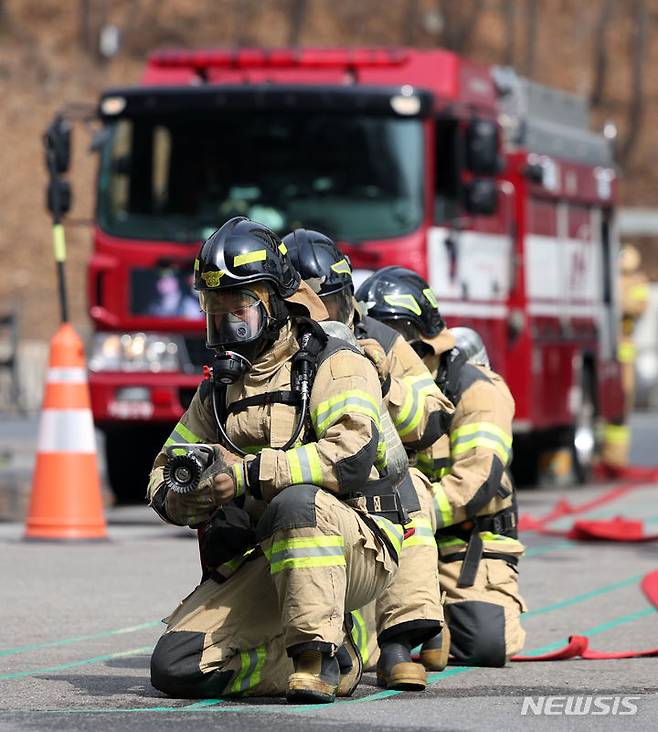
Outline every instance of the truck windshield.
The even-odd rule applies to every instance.
[[[142,239],[197,242],[232,216],[243,215],[255,219],[281,234],[298,227],[315,228],[339,240],[354,242],[399,236],[419,228],[423,211],[423,134],[420,120],[370,114],[345,114],[297,110],[285,111],[256,109],[218,112],[144,116],[120,119],[112,125],[111,136],[102,154],[98,194],[98,219],[102,230],[117,236]]]

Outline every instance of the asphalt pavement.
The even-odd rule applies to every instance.
[[[166,698],[149,684],[149,654],[163,627],[160,622],[195,585],[200,574],[193,532],[164,525],[144,506],[109,509],[110,542],[48,544],[23,542],[20,523],[0,523],[0,730],[175,729],[269,730],[463,730],[540,730],[549,729],[654,730],[658,724],[658,658],[600,661],[573,660],[556,663],[513,663],[502,669],[449,668],[441,674],[431,674],[428,688],[423,694],[386,692],[378,688],[373,674],[366,674],[354,697],[326,706],[292,706],[279,699],[179,701]],[[587,635],[598,651],[658,647],[658,615],[640,590],[641,577],[658,567],[658,544],[585,544],[525,531],[521,537],[528,549],[520,569],[521,588],[530,608],[523,621],[528,634],[525,653],[536,654],[559,648],[571,634]],[[646,483],[577,517],[604,518],[618,515],[645,520],[647,531],[658,532],[658,485]],[[544,515],[563,497],[577,505],[605,494],[613,485],[596,485],[523,491],[520,496],[521,512],[536,517]],[[638,708],[634,715],[565,716],[563,697],[575,696],[634,697],[627,703]],[[657,416],[636,420],[637,443],[644,446],[637,463],[658,463],[656,451]],[[524,698],[559,697],[548,710],[558,713],[536,717]],[[569,529],[575,516],[550,523],[553,530]],[[617,712],[629,710],[617,701]]]

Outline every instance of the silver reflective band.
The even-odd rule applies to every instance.
[[[87,409],[81,409],[57,410],[47,409],[42,412],[40,420],[37,447],[39,453],[67,452],[74,453],[93,454],[96,450],[94,429],[91,411]]]
[[[50,367],[47,372],[47,383],[86,383],[87,379],[86,369],[79,367]]]

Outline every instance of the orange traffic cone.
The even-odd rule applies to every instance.
[[[46,387],[39,428],[36,463],[33,478],[30,504],[26,525],[25,538],[57,540],[76,539],[107,539],[107,534],[97,464],[95,439],[87,380],[83,346],[80,338],[69,323],[63,323],[51,341]]]

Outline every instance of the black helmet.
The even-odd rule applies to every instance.
[[[358,301],[364,303],[370,316],[380,321],[402,321],[410,326],[409,330],[414,332],[405,333],[408,339],[423,337],[431,338],[437,335],[446,327],[440,314],[437,299],[427,282],[412,270],[398,266],[390,266],[378,271],[365,280],[358,289],[355,296]]]
[[[316,293],[322,297],[339,291],[352,286],[351,268],[347,257],[340,252],[333,241],[325,235],[319,232],[300,228],[288,234],[282,240],[288,250],[291,261],[303,280],[307,282]]]
[[[194,266],[195,281],[194,288],[200,291],[221,290],[256,282],[269,282],[282,299],[288,297],[298,289],[300,278],[290,261],[286,247],[275,233],[263,225],[243,217],[235,217],[226,222],[203,243]]]
[[[342,254],[330,238],[319,232],[300,228],[283,237],[283,242],[287,248],[293,265],[300,274],[302,278],[323,301],[331,317],[343,323],[347,323],[353,310],[353,286],[351,268],[348,258]]]

